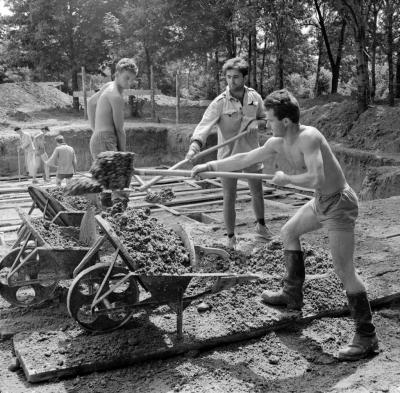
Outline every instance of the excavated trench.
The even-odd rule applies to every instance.
[[[343,169],[349,183],[364,200],[385,198],[400,194],[400,183],[398,179],[398,168],[400,164],[400,159],[395,155],[381,155],[368,151],[344,147],[340,143],[331,142],[331,146]],[[183,159],[187,151],[194,126],[190,125],[176,127],[169,125],[154,124],[156,125],[142,124],[136,125],[131,123],[127,125],[127,149],[136,153],[134,165],[138,167],[148,166],[171,165]],[[46,136],[46,144],[49,154],[55,147],[54,136],[59,133],[63,135],[67,143],[74,147],[78,161],[78,171],[86,171],[90,168],[91,162],[90,152],[88,148],[91,132],[89,128],[81,126],[77,127],[64,127],[53,128],[51,133]],[[17,136],[11,133],[2,135],[0,142],[0,173],[4,176],[18,175],[18,161],[16,153]],[[266,172],[270,173],[280,168],[290,173],[290,167],[285,160],[278,158],[276,162],[265,167]],[[216,133],[212,133],[208,139],[206,148],[217,143]],[[216,157],[215,152],[202,160],[207,161]],[[22,156],[20,157],[21,173],[25,173]],[[262,134],[259,142],[264,143],[268,137]]]

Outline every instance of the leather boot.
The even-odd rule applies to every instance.
[[[378,341],[375,330],[375,327],[372,322],[372,314],[366,291],[361,293],[353,294],[347,293],[348,303],[351,315],[355,322],[356,332],[351,342],[345,347],[339,350],[338,356],[340,360],[356,360],[361,359],[378,351]]]
[[[303,305],[303,295],[302,288],[305,278],[305,271],[303,255],[303,251],[285,250],[284,255],[286,266],[286,275],[283,281],[283,288],[277,292],[267,290],[263,292],[261,296],[263,301],[267,304],[285,306],[290,309],[300,310]]]

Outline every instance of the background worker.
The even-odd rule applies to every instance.
[[[55,138],[57,143],[57,146],[54,151],[50,158],[46,163],[47,165],[57,167],[56,184],[61,187],[63,179],[67,180],[66,181],[67,186],[71,179],[76,172],[77,166],[77,162],[76,155],[74,149],[70,146],[66,144],[63,136],[60,135]]]
[[[202,119],[194,131],[186,158],[191,159],[205,144],[208,136],[216,124],[218,131],[218,143],[221,143],[243,131],[244,125],[253,120],[246,129],[254,132],[218,150],[218,159],[222,159],[237,153],[247,152],[259,146],[258,135],[258,128],[265,128],[265,113],[261,96],[254,90],[244,85],[248,74],[248,63],[239,57],[228,60],[223,66],[223,70],[227,84],[226,90],[213,100],[205,112]],[[236,214],[235,207],[237,187],[237,179],[222,179],[224,206],[224,219],[228,237],[226,245],[230,248],[234,248],[236,244],[235,229]],[[264,238],[269,239],[272,235],[265,225],[262,180],[248,180],[249,187],[252,195],[253,210],[257,221],[256,228],[256,233]],[[261,173],[262,163],[257,163],[245,168],[245,172]]]
[[[39,182],[36,179],[36,172],[35,167],[36,163],[35,152],[35,148],[31,134],[27,132],[22,131],[20,127],[17,127],[13,130],[20,136],[20,143],[17,148],[24,151],[24,159],[25,167],[28,173],[32,178],[32,183],[35,184]]]
[[[262,295],[263,302],[274,305],[282,305],[295,309],[301,309],[303,302],[303,293],[302,289],[305,278],[304,260],[300,242],[300,235],[325,227],[328,231],[329,243],[335,270],[346,291],[350,311],[356,325],[356,332],[351,342],[339,351],[339,358],[345,360],[358,360],[378,350],[378,341],[373,323],[370,305],[364,284],[355,270],[353,261],[354,247],[354,227],[358,212],[358,200],[356,194],[347,183],[343,172],[326,139],[316,128],[299,124],[300,112],[298,101],[286,90],[280,90],[270,94],[264,101],[268,121],[274,134],[263,146],[250,152],[235,155],[220,161],[213,161],[193,168],[193,175],[206,170],[231,171],[239,170],[271,158],[278,154],[287,158],[297,173],[290,175],[280,171],[276,172],[272,181],[278,185],[291,184],[315,189],[315,197],[299,209],[296,213],[283,227],[281,232],[285,251],[286,274],[283,287],[279,292],[264,291]]]
[[[89,98],[88,103],[88,116],[93,132],[90,142],[90,151],[94,161],[99,153],[107,151],[126,151],[126,134],[124,128],[124,105],[123,90],[130,88],[136,77],[138,69],[134,60],[129,58],[123,58],[116,64],[116,72],[114,81],[108,83],[98,92]],[[128,195],[121,191],[113,191],[112,196],[113,202],[120,201],[127,205],[128,199]]]
[[[50,181],[50,172],[49,167],[46,163],[48,156],[45,149],[45,136],[49,131],[47,126],[43,128],[39,132],[35,133],[33,137],[33,142],[35,149],[35,158],[34,165],[35,179],[38,170],[40,168],[42,161],[44,166],[43,179],[46,183]]]

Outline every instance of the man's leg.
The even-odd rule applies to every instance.
[[[56,178],[56,184],[57,186],[61,186],[62,184],[62,178],[57,175]]]
[[[237,179],[222,179],[223,193],[223,200],[224,220],[227,233],[228,237],[228,247],[234,248],[235,244],[235,235],[234,237],[235,229],[236,213],[235,208],[237,185]]]
[[[272,235],[268,228],[267,228],[265,224],[264,213],[264,207],[263,188],[261,180],[250,180],[249,178],[248,183],[252,196],[252,203],[255,216],[257,221],[256,228],[256,232],[261,236],[267,239],[271,239]]]
[[[41,161],[41,157],[36,155],[33,155],[32,172],[32,181],[33,183],[37,183],[37,178],[36,180],[38,170],[40,167]]]
[[[48,160],[48,156],[47,153],[43,153],[41,156],[41,160],[43,161],[44,170],[43,179],[45,181],[50,181],[50,169],[48,165],[44,162]]]
[[[286,274],[283,287],[280,291],[276,292],[267,290],[262,293],[262,299],[265,303],[275,305],[283,305],[293,309],[301,309],[303,302],[303,297],[302,288],[305,277],[305,271],[303,253],[301,250],[300,236],[305,233],[321,228],[321,225],[314,212],[313,205],[314,199],[300,208],[292,218],[282,227],[281,234],[284,245],[284,256],[286,268]]]
[[[345,360],[356,360],[364,357],[374,352],[378,349],[378,342],[372,320],[372,314],[366,291],[364,284],[358,274],[356,273],[353,261],[354,247],[354,231],[336,231],[329,231],[329,242],[331,250],[335,271],[339,277],[346,291],[350,311],[356,326],[356,332],[351,342],[339,351],[339,358]]]

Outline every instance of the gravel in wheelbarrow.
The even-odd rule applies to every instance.
[[[156,219],[149,216],[149,210],[128,208],[125,212],[114,214],[102,214],[111,225],[115,233],[128,253],[134,258],[137,265],[136,273],[149,275],[172,274],[177,275],[191,272],[189,253],[178,235],[171,229],[169,229]]]
[[[87,245],[79,241],[79,227],[66,227],[57,225],[46,220],[42,218],[31,218],[30,223],[46,242],[50,247],[62,247],[66,248],[77,247],[87,247]]]

